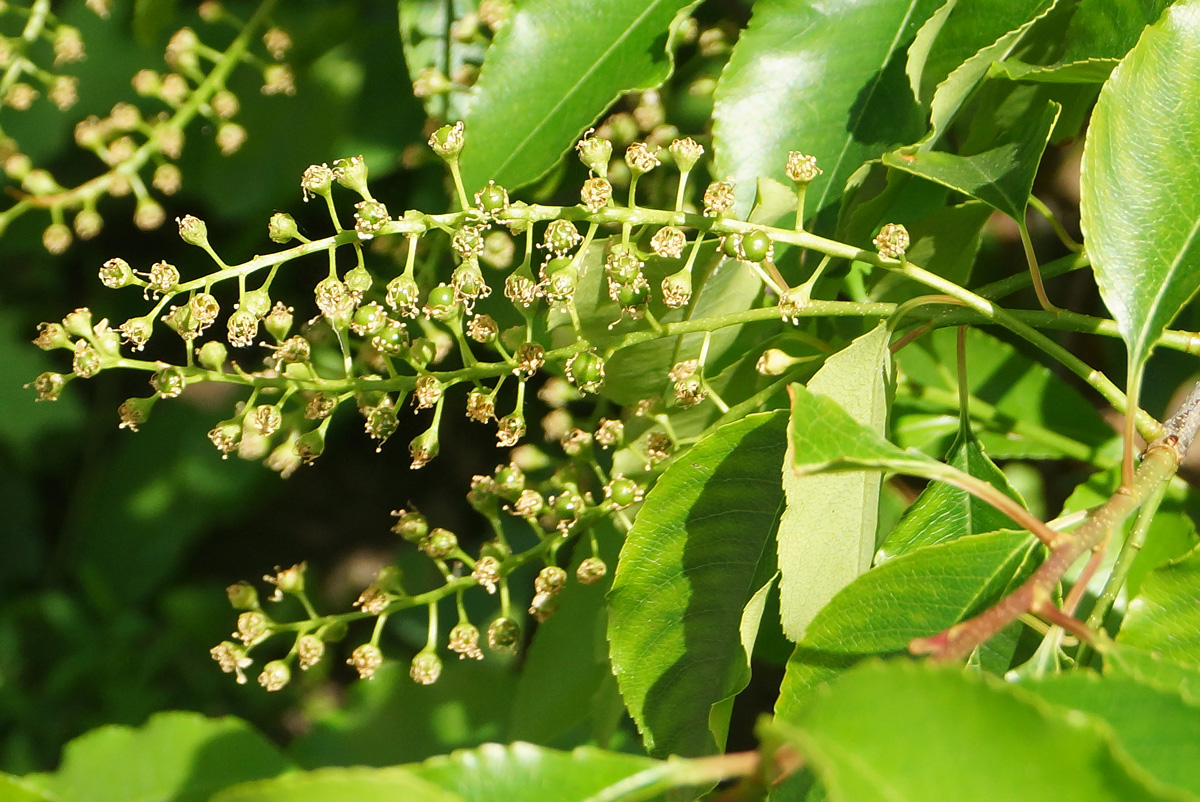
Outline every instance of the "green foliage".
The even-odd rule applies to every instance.
[[[6,560],[0,568],[0,769],[0,797],[24,800],[636,799],[720,797],[788,799],[1200,799],[1200,566],[1187,449],[1200,426],[1200,395],[1166,419],[1166,396],[1194,380],[1195,315],[1200,1],[906,0],[834,4],[463,0],[335,3],[0,3],[0,159],[7,182],[0,232],[0,482]],[[181,242],[154,232],[174,218]]]

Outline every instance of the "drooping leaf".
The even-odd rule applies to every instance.
[[[929,131],[921,143],[927,148],[938,141],[980,83],[989,73],[992,65],[1003,60],[1013,53],[1029,31],[1054,8],[1054,3],[1044,4],[1040,13],[1005,33],[988,46],[984,47],[960,64],[938,85],[930,102],[930,114]]]
[[[933,41],[919,72],[919,87],[918,100],[927,104],[935,88],[957,68],[982,49],[991,45],[1003,36],[1037,17],[1053,4],[1053,0],[1021,0],[1015,3],[1008,0],[957,0]],[[913,67],[910,49],[910,73]]]
[[[1002,340],[977,329],[966,330],[967,376],[973,426],[981,443],[993,457],[1069,457],[1090,461],[1096,459],[1098,448],[1113,438],[1113,430],[1086,399],[1073,387]],[[898,379],[894,426],[898,443],[944,454],[958,429],[957,380],[951,369],[956,359],[956,333],[948,327],[931,333],[897,352]]]
[[[1151,651],[1166,659],[1194,667],[1200,666],[1200,547],[1181,558],[1150,573],[1143,581],[1141,591],[1131,602],[1117,639],[1121,643]]]
[[[923,546],[946,542],[968,535],[980,534],[1014,526],[1014,522],[995,508],[964,491],[943,483],[931,483],[910,507],[879,550],[875,561],[881,564]],[[1012,488],[1004,474],[990,459],[972,433],[967,430],[960,433],[946,459],[948,464],[992,485],[1017,501],[1021,500],[1019,494]]]
[[[905,50],[921,25],[942,4],[936,0],[882,0],[814,4],[800,0],[761,0],[755,4],[749,27],[741,34],[715,94],[714,135],[717,175],[730,177],[740,186],[739,203],[748,206],[755,179],[763,175],[783,180],[788,152],[795,149],[814,156],[824,173],[807,188],[806,217],[837,203],[849,176],[865,162],[920,135],[923,121],[904,72]]]
[[[868,571],[838,594],[815,618],[788,663],[775,713],[785,720],[792,721],[814,688],[867,657],[906,651],[911,639],[932,635],[984,609],[1036,567],[1038,547],[1030,536],[1022,532],[1003,531],[965,538],[919,549]]]
[[[467,141],[460,163],[467,192],[473,193],[491,179],[512,190],[542,176],[613,101],[626,91],[655,87],[668,77],[672,67],[671,25],[674,19],[698,0],[616,0],[600,3],[581,3],[570,0],[536,0],[515,5],[486,56],[465,121]]]
[[[820,692],[789,724],[777,724],[778,730],[799,750],[822,782],[831,802],[903,802],[936,799],[970,799],[982,802],[1009,802],[1014,799],[1041,799],[1074,802],[1161,800],[1180,798],[1153,783],[1124,757],[1104,728],[1081,722],[1066,711],[984,673],[963,673],[960,668],[898,662],[873,662],[851,671]]]
[[[878,470],[798,476],[792,469],[792,458],[783,462],[783,485],[787,504],[780,522],[777,548],[780,572],[781,618],[784,633],[792,640],[799,641],[809,623],[834,595],[869,567],[875,549],[881,475]],[[882,437],[886,429],[890,375],[889,328],[883,322],[829,359],[807,384],[810,390],[838,403],[858,423]],[[805,426],[804,419],[793,420],[790,427],[793,432]]]
[[[273,777],[292,767],[277,748],[243,721],[231,717],[212,719],[190,712],[158,712],[141,728],[112,725],[98,728],[70,742],[64,749],[62,764],[56,773],[40,776],[45,788],[62,802],[128,802],[135,800],[172,800],[176,802],[203,802],[221,789],[250,780]]]
[[[464,798],[418,776],[403,768],[331,767],[308,772],[294,773],[272,779],[241,784],[225,790],[214,797],[212,802],[360,802],[367,799],[402,799],[406,802],[461,802]]]
[[[691,756],[713,753],[719,747],[708,728],[711,706],[736,690],[747,660],[740,631],[745,607],[760,586],[764,561],[774,565],[773,537],[783,498],[778,469],[785,451],[786,413],[780,412],[755,414],[716,430],[669,467],[648,495],[623,548],[609,600],[608,634],[612,664],[629,710],[652,754],[669,753]]]
[[[1101,678],[1094,674],[1071,672],[1020,685],[1052,703],[1099,718],[1111,727],[1120,746],[1140,768],[1159,780],[1190,792],[1196,798],[1200,798],[1200,706],[1186,701],[1177,693],[1124,678]]]
[[[1081,173],[1081,222],[1099,289],[1128,346],[1131,373],[1138,374],[1156,339],[1200,287],[1200,146],[1200,84],[1194,77],[1200,70],[1200,2],[1192,0],[1172,6],[1150,27],[1105,84],[1088,128]]]
[[[1013,126],[1010,139],[987,151],[968,156],[938,151],[894,152],[883,155],[883,163],[889,167],[901,170],[944,185],[968,196],[982,201],[1019,222],[1023,220],[1035,177],[1061,107],[1053,102]]]

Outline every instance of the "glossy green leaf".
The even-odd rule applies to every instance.
[[[461,802],[464,798],[420,777],[407,769],[353,767],[349,768],[326,768],[308,772],[291,774],[268,780],[245,783],[228,789],[213,798],[213,802],[360,802],[364,800],[402,799],[406,802]]]
[[[494,802],[498,800],[543,800],[559,802],[581,802],[618,783],[637,783],[636,774],[650,780],[656,775],[670,777],[674,772],[671,765],[640,756],[605,751],[584,746],[568,753],[541,748],[525,743],[518,742],[510,745],[486,744],[477,749],[459,751],[405,767],[418,776],[454,794],[454,798],[474,802]]]
[[[901,151],[885,154],[882,161],[886,165],[944,185],[968,196],[982,201],[1018,221],[1023,221],[1030,193],[1045,149],[1061,108],[1058,104],[1051,102],[1029,118],[1014,125],[1011,139],[981,153],[965,156],[939,151],[925,151],[908,153]]]
[[[1172,5],[1157,23],[1149,28],[1102,89],[1086,138],[1081,175],[1081,223],[1100,292],[1128,345],[1130,365],[1137,373],[1161,333],[1200,287],[1200,125],[1200,2],[1193,0]]]
[[[1072,62],[1066,64],[1046,66],[1025,63],[1015,59],[1009,59],[1004,62],[993,64],[988,74],[992,76],[1000,76],[1016,81],[1022,81],[1036,83],[1097,84],[1105,82],[1118,63],[1119,59],[1090,59]]]
[[[546,173],[610,104],[628,90],[652,88],[669,76],[672,67],[671,22],[698,0],[613,0],[601,3],[582,3],[571,0],[533,0],[516,5],[488,50],[465,121],[467,141],[460,163],[467,192],[474,193],[491,178],[511,189],[527,184]]]
[[[789,151],[798,150],[815,156],[824,173],[808,187],[805,217],[836,204],[850,175],[867,161],[920,136],[923,120],[904,72],[905,51],[921,25],[942,4],[936,0],[859,0],[822,5],[795,0],[758,0],[748,27],[740,36],[716,92],[713,133],[717,175],[732,178],[739,186],[739,202],[748,208],[755,179],[763,175],[785,181],[784,169]]]
[[[923,103],[928,103],[936,87],[956,69],[982,49],[991,45],[1003,36],[1037,17],[1053,4],[1053,0],[957,0],[947,5],[951,10],[938,31],[917,72],[919,90],[917,97]],[[913,53],[910,48],[909,61],[910,75],[914,72]]]
[[[792,721],[814,688],[867,657],[906,651],[911,639],[930,636],[986,608],[1036,567],[1040,550],[1033,538],[1022,532],[1003,531],[965,538],[919,549],[870,570],[838,594],[815,618],[788,663],[775,712],[785,720]]]
[[[691,756],[713,753],[719,747],[709,729],[710,707],[737,690],[747,661],[741,631],[744,609],[763,582],[764,563],[774,566],[773,536],[783,501],[778,469],[784,458],[787,415],[781,412],[755,414],[716,430],[670,466],[648,495],[623,548],[609,600],[610,657],[625,701],[652,754],[669,753]]]
[[[1093,674],[1075,672],[1046,678],[1038,682],[1022,683],[1020,687],[1030,690],[1049,702],[1096,717],[1110,726],[1120,746],[1140,768],[1158,780],[1188,791],[1195,798],[1200,798],[1200,718],[1200,705],[1185,701],[1178,693],[1123,678],[1102,678]]]
[[[1117,640],[1122,643],[1151,651],[1167,659],[1195,667],[1200,665],[1200,589],[1200,547],[1178,560],[1151,572],[1143,581],[1141,591],[1130,603]]]
[[[787,505],[780,521],[777,547],[780,573],[781,619],[784,633],[793,641],[799,641],[809,623],[834,595],[869,567],[875,550],[881,474],[876,470],[799,476],[792,469],[791,458],[783,463],[783,486]],[[890,375],[889,328],[882,322],[829,359],[808,383],[808,390],[832,400],[862,426],[882,437],[886,431]],[[791,430],[805,427],[805,420],[793,420]]]
[[[977,329],[966,330],[967,377],[973,428],[985,448],[994,457],[1068,457],[1090,461],[1097,459],[1097,450],[1115,436],[1112,429],[1076,389],[1002,340]],[[940,454],[946,452],[959,427],[956,364],[957,335],[952,328],[939,329],[896,352],[898,375],[894,425],[897,442],[907,447],[917,447]]]
[[[1014,522],[995,508],[960,489],[943,483],[930,483],[913,503],[879,550],[875,561],[881,564],[923,546],[955,540],[961,537],[1014,527]],[[1020,502],[1020,496],[1011,486],[1004,474],[990,459],[972,433],[961,431],[945,461],[952,466],[988,483]]]
[[[189,712],[156,713],[141,729],[112,725],[98,728],[70,742],[64,749],[62,764],[56,773],[42,776],[44,787],[62,802],[145,802],[156,800],[180,802],[202,802],[223,788],[250,780],[273,777],[292,768],[277,748],[243,721],[232,717],[213,719]]]
[[[962,672],[961,668],[899,662],[872,662],[845,675],[817,694],[794,721],[796,726],[777,725],[818,775],[831,802],[895,802],[968,799],[978,802],[1009,802],[1016,799],[1055,800],[1059,802],[1129,802],[1180,798],[1156,787],[1120,751],[1108,731],[986,674]]]

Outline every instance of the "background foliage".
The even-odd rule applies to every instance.
[[[792,149],[814,154],[823,171],[800,196],[806,230],[848,245],[807,288],[814,298],[865,305],[782,324],[758,276],[706,249],[713,289],[692,318],[771,310],[713,337],[707,379],[730,402],[755,401],[727,422],[713,407],[669,411],[685,452],[660,475],[627,534],[605,521],[596,534],[610,576],[598,587],[568,584],[556,615],[528,632],[519,657],[447,662],[437,685],[415,686],[402,668],[425,642],[425,617],[401,613],[389,622],[388,663],[366,683],[337,657],[273,695],[220,674],[207,653],[234,626],[223,588],[306,559],[318,608],[346,610],[382,565],[399,564],[408,578],[438,578],[422,555],[389,532],[389,511],[410,504],[475,547],[491,534],[461,499],[472,478],[508,458],[457,413],[442,427],[440,459],[412,472],[402,446],[424,428],[409,415],[380,454],[351,414],[335,419],[325,456],[284,480],[256,462],[223,459],[203,436],[236,400],[223,386],[198,385],[133,433],[116,427],[116,406],[145,392],[145,375],[108,371],[41,405],[23,385],[64,360],[28,346],[38,323],[84,305],[115,322],[146,311],[137,293],[107,291],[95,278],[98,265],[118,254],[134,265],[207,258],[179,242],[174,225],[137,231],[133,197],[101,197],[102,231],[52,255],[43,243],[55,218],[44,209],[11,212],[27,190],[10,163],[0,265],[0,760],[0,795],[17,799],[336,799],[388,793],[414,799],[647,798],[749,775],[752,796],[756,768],[703,757],[745,749],[802,757],[771,798],[1188,799],[1200,796],[1200,633],[1191,465],[1167,486],[1139,553],[1110,612],[1097,605],[1127,530],[1118,531],[1080,609],[1115,636],[1099,657],[1025,621],[1011,624],[971,656],[969,672],[900,657],[918,639],[986,609],[1031,576],[1046,552],[1015,520],[937,478],[941,459],[1047,521],[1100,505],[1120,482],[1119,385],[1158,418],[1194,371],[1198,159],[1200,8],[1195,2],[799,2],[519,1],[494,33],[474,0],[324,3],[278,3],[270,21],[290,33],[295,94],[262,94],[264,52],[229,73],[247,140],[234,154],[221,154],[218,119],[202,116],[187,127],[177,194],[153,193],[169,220],[192,213],[230,264],[274,250],[266,220],[286,210],[313,239],[329,231],[324,209],[299,201],[304,168],[361,153],[390,211],[454,209],[454,187],[424,141],[439,123],[464,119],[469,140],[460,165],[468,194],[493,178],[526,201],[574,207],[586,172],[570,150],[590,125],[618,144],[611,179],[622,197],[623,145],[693,135],[709,149],[692,180],[734,179],[739,217],[784,233],[799,227],[783,167]],[[221,49],[238,31],[207,24],[188,3],[116,1],[105,20],[80,2],[53,8],[58,23],[79,27],[88,57],[56,71],[78,77],[79,103],[62,112],[45,100],[0,110],[0,126],[18,151],[69,188],[107,169],[72,140],[76,122],[138,99],[128,81],[140,69],[164,70],[163,49],[184,24]],[[611,414],[661,391],[675,356],[699,348],[698,336],[685,347],[639,346],[612,355],[599,405],[576,416]],[[913,238],[906,258],[946,285],[927,285],[855,254],[888,222],[904,223]],[[615,316],[600,287],[603,255],[594,247],[580,285],[582,330],[601,342]],[[752,369],[767,343],[803,360],[789,374],[813,391],[754,395],[769,384]],[[814,273],[820,254],[776,239],[774,263],[794,288]],[[642,206],[671,209],[676,187],[664,165],[637,184]],[[1059,313],[1039,311],[1025,259],[1034,252]],[[298,262],[291,289],[297,308],[323,271]],[[531,440],[553,461],[564,458],[531,424],[550,410],[530,395]],[[495,614],[493,597],[466,597],[477,624]],[[25,19],[10,7],[0,17],[0,34],[18,37]],[[930,318],[939,324],[892,354],[888,346]],[[959,294],[956,287],[1005,305],[993,315]],[[398,273],[385,239],[370,258]],[[648,260],[655,294],[669,265]],[[528,607],[534,572],[513,582]],[[1040,212],[1044,203],[1068,231],[1061,238]],[[258,6],[225,4],[244,21]],[[940,306],[905,303],[936,291]],[[572,574],[585,552],[563,552]],[[952,323],[973,323],[959,346]],[[811,472],[845,466],[889,471]],[[1051,339],[1022,338],[1020,324]]]

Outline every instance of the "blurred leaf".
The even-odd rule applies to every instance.
[[[249,780],[273,777],[292,767],[275,746],[244,722],[232,717],[209,719],[195,713],[174,711],[155,714],[143,727],[105,726],[79,737],[66,746],[60,768],[54,774],[38,775],[38,782],[62,802],[129,802],[147,800],[172,800],[176,802],[202,802],[221,789]]]
[[[780,573],[781,619],[784,633],[794,642],[801,639],[807,626],[832,597],[869,567],[875,550],[881,474],[875,470],[798,476],[793,470],[790,456],[783,461],[783,482],[786,504],[779,526],[778,555]],[[883,322],[828,359],[807,384],[809,391],[832,400],[861,425],[882,437],[886,431],[890,377],[889,327]],[[807,426],[806,419],[794,417],[789,429],[794,432]]]
[[[35,391],[23,387],[41,373],[56,368],[65,369],[62,356],[40,352],[29,344],[37,331],[19,331],[20,319],[15,310],[0,307],[0,362],[4,367],[0,380],[0,428],[0,456],[7,452],[22,465],[35,456],[38,443],[52,433],[77,431],[83,421],[79,395],[68,390],[57,402],[38,402]]]
[[[309,772],[295,773],[272,779],[241,784],[227,789],[213,798],[213,802],[360,802],[364,800],[402,799],[406,802],[459,802],[463,797],[445,790],[407,770],[399,768],[355,768],[327,768]]]
[[[488,43],[478,36],[465,41],[450,34],[450,23],[476,11],[478,3],[471,0],[457,0],[450,4],[443,0],[399,0],[399,15],[401,39],[410,82],[416,82],[424,69],[433,68],[448,78],[465,65],[478,66],[483,62]],[[425,98],[423,104],[427,115],[442,120],[454,121],[463,118],[469,103],[470,94],[462,91],[451,91]],[[453,11],[449,19],[447,11]]]
[[[1200,129],[1200,83],[1193,78],[1200,70],[1200,2],[1192,0],[1174,5],[1142,37],[1102,89],[1086,138],[1081,175],[1081,224],[1100,291],[1128,346],[1131,374],[1137,377],[1157,338],[1200,287],[1200,247],[1197,243],[1200,214],[1200,153],[1195,146],[1196,131]]]
[[[879,565],[923,546],[951,541],[962,537],[1013,527],[1014,523],[1004,514],[968,493],[944,483],[929,484],[908,509],[900,522],[885,541],[876,558]],[[989,458],[973,434],[968,429],[960,432],[945,461],[952,466],[987,482],[1020,503],[1021,499],[1004,475]]]
[[[477,192],[490,178],[512,190],[532,182],[548,171],[598,116],[626,91],[656,87],[669,76],[673,65],[672,22],[699,0],[612,0],[602,3],[580,3],[573,0],[531,0],[515,6],[488,51],[465,118],[467,143],[460,164],[467,193]]]
[[[594,727],[587,726],[597,715],[597,703],[605,698],[605,684],[614,683],[605,634],[607,608],[605,596],[612,582],[611,573],[600,582],[587,586],[571,580],[560,594],[561,604],[552,617],[538,625],[531,644],[524,656],[515,689],[507,739],[529,741],[548,746],[577,745],[593,735]],[[597,526],[596,537],[601,546],[601,557],[611,569],[616,566],[621,538],[609,522]],[[573,574],[582,560],[592,552],[580,544],[568,572]],[[574,743],[561,744],[559,738],[578,732]]]
[[[1039,16],[1053,4],[1053,0],[953,0],[943,7],[952,9],[940,28],[920,66],[918,101],[928,103],[936,87],[957,68],[978,52],[1030,20]],[[913,53],[910,49],[908,71],[913,72],[915,67]]]
[[[1020,799],[1090,802],[1179,799],[1177,794],[1150,788],[1147,779],[1115,747],[1107,729],[1083,722],[1065,710],[1039,701],[1036,697],[983,673],[963,673],[960,667],[901,662],[873,662],[847,673],[815,696],[799,715],[777,728],[804,756],[824,785],[831,802],[862,802],[952,799],[1004,802]]]
[[[973,426],[981,443],[993,457],[1070,457],[1095,461],[1099,447],[1113,438],[1115,433],[1088,401],[1073,387],[1005,342],[971,327],[966,334],[967,377]],[[956,331],[951,328],[938,329],[896,352],[898,378],[894,425],[899,444],[945,453],[958,428],[957,379],[952,368],[956,363]]]
[[[149,45],[169,26],[173,24],[177,15],[178,0],[135,0],[133,15],[133,30],[139,42],[144,45]]]
[[[992,64],[988,75],[1002,76],[1011,80],[1041,83],[1065,83],[1098,84],[1106,81],[1114,68],[1119,63],[1119,59],[1088,59],[1060,65],[1045,66],[1025,63],[1015,59],[1010,59],[1003,62]]]
[[[1019,687],[1032,691],[1049,702],[1099,718],[1110,726],[1121,747],[1135,763],[1158,780],[1185,789],[1195,796],[1200,795],[1200,705],[1184,701],[1178,693],[1155,688],[1129,679],[1100,677],[1092,674],[1075,672],[1045,678],[1039,682],[1021,683]]]
[[[1044,151],[1060,110],[1058,104],[1050,102],[1038,113],[1019,121],[1011,130],[1011,139],[990,150],[975,155],[963,156],[937,151],[899,151],[883,155],[883,163],[889,167],[905,171],[945,186],[984,202],[1019,222],[1023,222],[1030,194]]]
[[[642,732],[648,752],[693,756],[709,754],[720,749],[709,729],[710,707],[744,685],[745,654],[740,631],[744,608],[765,581],[763,563],[774,564],[772,537],[784,499],[777,469],[784,457],[787,416],[782,411],[752,415],[717,429],[670,466],[649,493],[623,548],[609,600],[608,632],[613,667],[631,715]]]
[[[1200,704],[1200,665],[1185,665],[1164,657],[1156,652],[1144,650],[1118,641],[1104,645],[1104,676],[1109,677],[1126,677],[1162,690],[1178,693],[1183,699],[1192,704]]]
[[[879,2],[849,2],[820,6],[798,0],[758,0],[749,25],[740,36],[716,91],[713,131],[717,175],[731,178],[740,188],[740,207],[748,207],[755,180],[765,175],[782,181],[789,150],[799,150],[814,156],[823,172],[807,189],[805,218],[837,204],[849,176],[864,163],[899,145],[915,140],[923,130],[923,119],[904,74],[906,48],[922,24],[941,4],[936,0],[883,0]]]
[[[1200,589],[1200,546],[1185,556],[1150,573],[1143,581],[1140,593],[1131,601],[1117,639],[1121,643],[1151,651],[1164,658],[1195,667],[1200,665]]]
[[[36,788],[22,778],[6,774],[0,772],[0,798],[7,802],[57,802],[56,798]]]
[[[906,651],[911,639],[932,635],[986,608],[1036,568],[1041,549],[1031,536],[1024,532],[1000,531],[920,548],[872,569],[841,591],[815,618],[788,663],[775,712],[784,720],[793,721],[814,688],[867,657]]]
[[[383,766],[424,759],[428,756],[504,738],[518,678],[510,668],[493,660],[480,663],[454,660],[446,662],[440,681],[431,686],[419,686],[409,678],[406,665],[385,663],[373,681],[353,684],[347,705],[319,721],[311,731],[293,740],[288,752],[300,765],[310,768],[334,765],[364,765]]]

